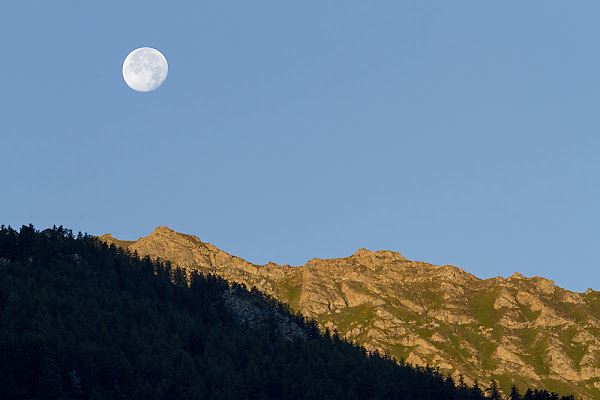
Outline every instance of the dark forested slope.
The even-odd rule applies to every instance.
[[[190,285],[182,271],[149,259],[140,259],[87,235],[75,237],[63,227],[37,231],[31,226],[25,226],[18,232],[10,228],[0,228],[0,399],[357,399],[482,399],[482,390],[455,383],[434,370],[412,367],[366,351],[329,334],[321,335],[314,322],[289,313],[287,309],[268,298],[259,299],[265,304],[276,309],[303,331],[303,335],[285,336],[277,327],[278,319],[267,315],[263,324],[253,326],[240,320],[231,306],[232,299],[261,296],[213,276],[191,275]],[[527,399],[555,399],[559,396],[539,391],[525,393]]]

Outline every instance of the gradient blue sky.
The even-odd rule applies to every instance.
[[[198,2],[14,1],[3,5],[0,17],[0,86],[1,156],[0,223],[16,227],[31,223],[40,229],[56,224],[97,235],[109,232],[120,239],[137,239],[161,224],[192,235],[255,263],[303,264],[310,258],[345,257],[360,248],[397,250],[410,259],[458,266],[480,277],[508,276],[517,270],[527,276],[542,275],[571,290],[600,289],[598,259],[600,232],[599,194],[600,60],[599,1],[483,2],[479,1],[342,1],[216,1]],[[162,88],[142,94],[127,88],[121,74],[122,62],[131,50],[145,45],[162,51],[169,63],[169,75]]]

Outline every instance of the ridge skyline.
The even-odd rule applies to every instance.
[[[388,250],[372,251],[360,248],[348,257],[324,259],[314,258],[297,267],[273,263],[255,264],[226,252],[192,235],[180,233],[161,225],[147,236],[134,241],[121,241],[106,233],[98,239],[153,259],[159,258],[187,271],[214,274],[228,281],[254,287],[317,322],[321,330],[337,331],[343,337],[363,346],[368,350],[382,352],[416,365],[438,367],[456,380],[462,374],[468,384],[496,379],[506,391],[514,384],[518,386],[541,386],[550,391],[573,392],[587,399],[597,399],[600,393],[600,292],[589,289],[583,293],[570,291],[541,276],[527,277],[517,272],[506,278],[500,276],[484,279],[453,265],[436,265],[407,259],[400,253]]]
[[[257,263],[249,260],[245,257],[237,255],[232,252],[225,251],[211,243],[202,241],[199,237],[192,234],[187,234],[179,232],[171,228],[167,225],[158,225],[151,233],[159,232],[167,230],[167,231],[189,236],[193,236],[205,244],[210,245],[234,257],[244,260],[244,261],[257,266],[275,265],[283,267],[289,267],[298,268],[304,266],[313,260],[333,260],[347,258],[352,256],[364,250],[373,254],[383,252],[391,252],[399,255],[406,260],[412,260],[414,261],[442,267],[447,266],[455,267],[456,264],[444,264],[432,262],[428,260],[416,260],[412,258],[408,258],[398,251],[387,249],[371,250],[364,247],[359,248],[349,255],[336,257],[318,257],[308,258],[303,264],[282,263],[271,261],[270,260],[264,263]],[[513,277],[521,277],[526,279],[541,278],[551,282],[560,288],[575,293],[584,293],[598,290],[591,286],[582,291],[572,290],[558,283],[554,279],[550,279],[541,274],[529,276],[524,274],[517,270],[505,276],[501,274],[487,277],[482,277],[475,273],[471,272],[469,268],[457,267],[460,270],[465,272],[482,281],[490,280],[499,278],[506,279]],[[121,242],[134,243],[141,239],[147,238],[149,236],[141,236],[136,240],[126,240],[118,239],[109,232],[98,236],[100,238],[110,237],[116,241]]]

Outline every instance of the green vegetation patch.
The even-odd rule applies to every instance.
[[[337,325],[340,332],[347,332],[359,324],[363,324],[363,332],[355,338],[358,339],[362,337],[364,332],[372,323],[372,322],[376,317],[376,309],[371,305],[366,303],[353,307],[347,307],[341,310],[340,313],[331,315],[333,322]]]
[[[494,369],[497,365],[499,361],[492,357],[498,346],[498,344],[492,341],[481,334],[476,336],[473,343],[480,353],[481,357],[482,367],[486,370],[490,370]]]
[[[541,375],[545,375],[549,373],[549,368],[544,359],[544,356],[548,346],[547,337],[542,332],[541,327],[537,327],[533,328],[527,328],[515,331],[519,337],[523,339],[525,351],[521,356],[524,360],[531,364],[536,372]]]
[[[300,286],[295,285],[290,281],[284,281],[282,284],[282,288],[283,296],[282,301],[288,304],[291,310],[295,312],[299,311],[299,301],[302,290]]]
[[[557,308],[570,317],[568,319],[574,319],[575,321],[580,323],[589,319],[591,315],[587,310],[579,305],[570,303],[563,302],[556,304]]]
[[[463,365],[468,365],[468,360],[470,356],[468,351],[460,347],[465,340],[465,336],[462,332],[452,328],[452,327],[445,324],[440,324],[440,326],[434,330],[449,341],[445,342],[434,342],[436,347],[440,349]]]
[[[546,390],[564,395],[570,393],[574,393],[574,386],[566,382],[561,381],[552,379],[543,379],[542,382],[543,386]],[[597,396],[600,394],[599,391],[595,390],[587,393],[589,395],[593,398],[598,398]],[[578,389],[581,389],[581,386],[577,386]]]
[[[587,302],[590,307],[590,312],[594,314],[595,316],[600,318],[600,292],[594,291],[584,296]]]
[[[587,352],[587,346],[581,343],[573,341],[573,339],[577,334],[579,330],[578,330],[577,326],[571,326],[566,329],[562,329],[559,334],[561,341],[564,345],[565,350],[570,359],[574,361],[575,366],[574,366],[577,371],[580,371],[580,367],[579,364]]]
[[[444,304],[443,294],[439,292],[440,288],[440,284],[439,281],[431,281],[429,282],[423,282],[420,286],[418,291],[415,297],[425,302],[428,307],[435,309],[440,309]]]
[[[398,360],[402,359],[406,360],[411,352],[414,350],[414,346],[404,346],[400,344],[396,343],[386,343],[384,346],[391,356],[396,358]]]
[[[525,394],[526,390],[528,386],[526,379],[523,378],[517,375],[507,374],[493,374],[491,379],[495,379],[498,383],[498,385],[505,395],[508,395],[511,391],[512,386],[514,385],[518,388],[521,395]]]
[[[541,310],[533,311],[527,306],[520,304],[519,303],[519,307],[521,315],[523,315],[525,322],[532,322],[536,320],[539,316],[541,314]]]
[[[474,293],[471,304],[475,317],[479,324],[488,327],[495,325],[499,317],[497,310],[495,310],[493,306],[496,300],[498,293],[498,289],[491,291],[481,291]]]

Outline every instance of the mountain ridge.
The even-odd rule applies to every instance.
[[[316,258],[308,259],[305,264],[300,265],[280,264],[270,261],[265,264],[253,263],[242,258],[228,253],[218,248],[214,245],[208,242],[203,242],[194,235],[180,233],[166,226],[157,226],[150,235],[157,233],[165,235],[166,234],[174,233],[196,239],[214,251],[217,250],[230,256],[256,266],[263,266],[274,265],[282,267],[291,267],[295,268],[302,267],[314,261],[329,260],[333,260],[347,258],[354,256],[360,256],[366,254],[392,254],[397,255],[404,260],[409,260],[400,253],[392,250],[378,250],[374,251],[364,248],[360,248],[350,255],[345,257],[331,258]],[[583,294],[587,294],[598,291],[590,288],[583,292],[579,292],[563,288],[557,285],[554,280],[551,280],[539,275],[528,277],[518,272],[515,272],[509,276],[505,277],[499,275],[495,277],[485,278],[480,278],[475,275],[465,271],[460,267],[456,267],[452,264],[447,264],[438,267],[454,267],[461,271],[473,276],[480,280],[484,281],[496,279],[515,279],[519,278],[524,279],[538,279],[549,282],[558,287],[573,293]],[[141,237],[136,240],[122,240],[115,238],[110,232],[97,237],[110,244],[114,244],[118,247],[127,248],[132,244],[136,243],[141,239],[146,239],[149,237]],[[423,261],[414,261],[414,262],[436,266],[438,265]]]
[[[147,236],[134,241],[120,241],[107,234],[99,238],[142,255],[167,260],[190,271],[196,270],[259,289],[287,304],[290,308],[316,320],[323,329],[327,328],[374,351],[384,352],[418,365],[433,365],[457,378],[461,373],[467,381],[497,379],[506,390],[512,383],[524,386],[544,386],[551,390],[574,392],[586,398],[600,398],[600,293],[590,289],[584,293],[571,292],[542,277],[525,277],[518,272],[510,276],[481,279],[453,265],[439,266],[407,259],[399,253],[388,250],[371,251],[361,248],[348,257],[333,259],[312,259],[297,267],[272,263],[257,265],[227,253],[191,235],[180,234],[162,225]]]
[[[436,370],[410,366],[366,351],[327,332],[321,333],[314,321],[290,312],[288,307],[263,293],[217,277],[194,272],[187,277],[184,271],[167,263],[137,257],[88,235],[75,235],[61,226],[39,231],[30,225],[17,230],[0,226],[0,383],[0,399],[171,399],[175,400],[220,399],[273,399],[282,400],[367,399],[464,400],[483,399],[482,387],[459,384]],[[571,394],[562,396],[535,388],[522,389],[534,394],[536,400],[576,400]]]

